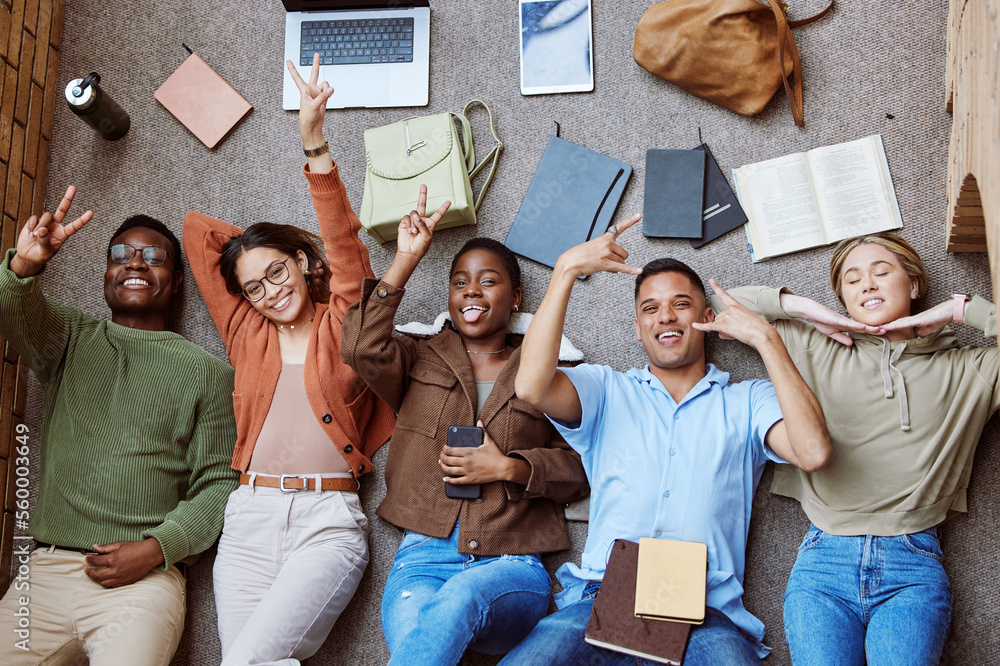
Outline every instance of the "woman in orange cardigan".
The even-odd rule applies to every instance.
[[[325,261],[311,234],[290,225],[258,223],[245,230],[192,211],[184,221],[184,244],[196,280],[236,371],[234,402],[238,434],[232,466],[241,473],[241,485],[229,498],[213,574],[224,665],[306,659],[318,650],[356,589],[368,562],[367,522],[359,501],[357,478],[372,470],[371,456],[390,435],[395,421],[390,410],[340,358],[341,320],[348,306],[359,299],[361,279],[373,276],[367,249],[358,237],[361,224],[352,210],[322,132],[326,102],[333,88],[318,80],[318,56],[307,84],[289,61],[287,65],[301,93],[300,132],[308,162],[305,170],[327,256]]]

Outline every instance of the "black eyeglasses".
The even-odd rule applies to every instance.
[[[144,262],[151,267],[163,265],[169,257],[173,264],[173,260],[165,249],[157,246],[138,246],[130,244],[114,244],[109,249],[109,258],[112,262],[120,264],[127,264],[131,262],[137,251],[141,251],[141,255]]]
[[[256,302],[262,299],[265,294],[264,280],[276,286],[281,284],[288,280],[289,274],[286,263],[292,257],[289,257],[284,260],[273,264],[268,268],[266,273],[261,279],[247,283],[242,290],[242,295],[248,300],[252,302]]]

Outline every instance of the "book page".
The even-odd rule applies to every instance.
[[[860,235],[901,228],[902,223],[880,135],[874,135],[858,140],[812,150],[807,153],[822,218],[826,228],[828,243]]]
[[[824,235],[811,184],[805,155],[800,153],[748,165],[734,169],[734,177],[740,202],[748,218],[747,228],[754,261],[825,243]]]

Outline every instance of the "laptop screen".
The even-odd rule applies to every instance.
[[[357,9],[390,8],[396,9],[410,7],[429,7],[429,0],[282,0],[287,11],[317,11],[343,9]]]

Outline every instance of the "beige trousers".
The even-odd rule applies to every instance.
[[[16,543],[14,580],[0,603],[0,663],[6,666],[78,664],[96,666],[139,666],[168,665],[175,651],[183,631],[185,612],[185,578],[175,566],[165,572],[158,568],[136,583],[107,590],[85,575],[85,555],[78,552],[47,548],[34,550],[20,568]]]

